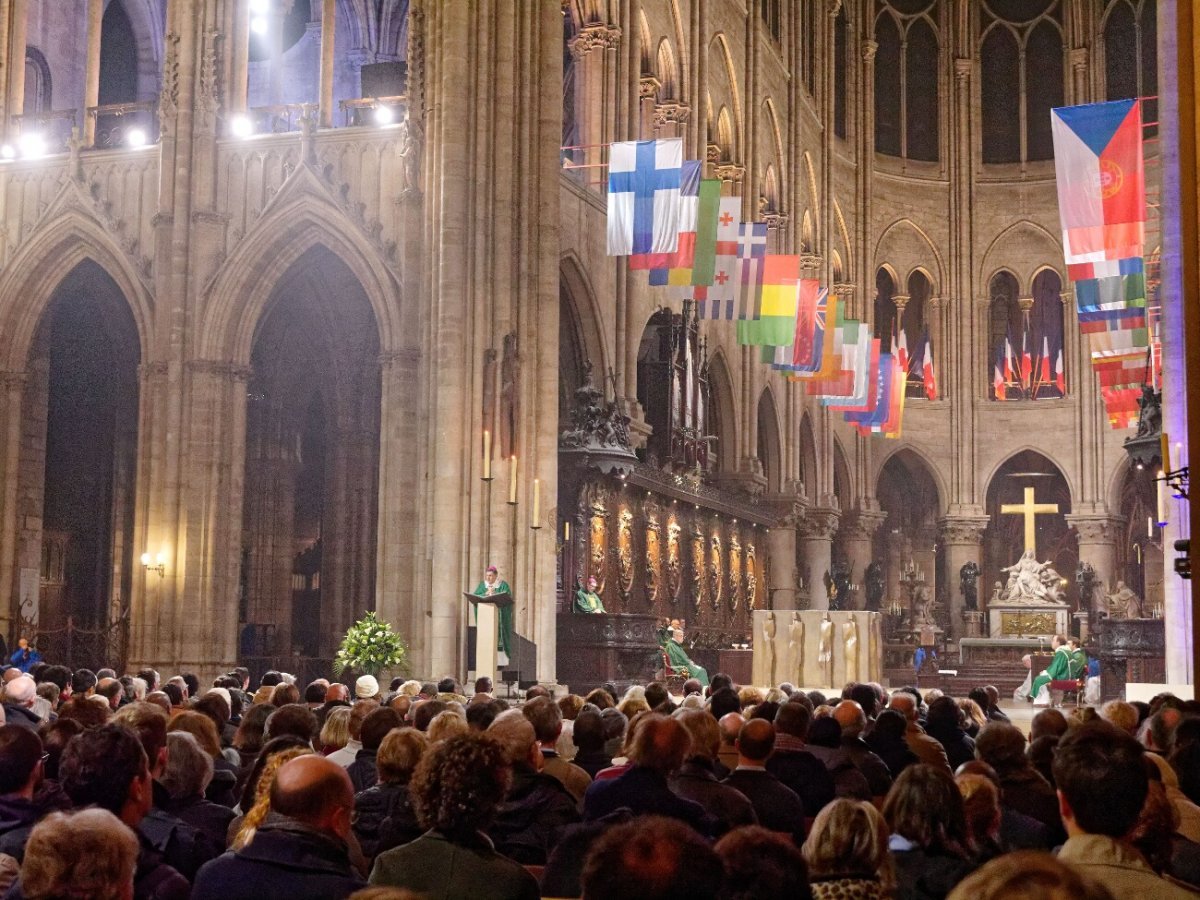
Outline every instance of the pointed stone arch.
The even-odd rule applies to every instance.
[[[763,469],[763,474],[767,481],[767,492],[774,494],[781,492],[783,465],[782,456],[781,427],[778,411],[771,385],[766,385],[760,395],[757,406],[757,429],[758,445],[756,452]]]
[[[738,427],[733,382],[723,349],[717,349],[709,361],[709,380],[715,416],[710,417],[710,431],[718,437],[716,452],[717,471],[727,473],[735,473],[738,439]]]
[[[581,345],[593,369],[593,379],[598,385],[602,383],[612,365],[612,359],[601,311],[592,285],[580,258],[573,250],[569,250],[560,258],[560,286],[569,298]]]
[[[0,278],[0,297],[19,298],[0,307],[0,333],[6,337],[0,355],[0,370],[19,371],[24,368],[36,329],[58,286],[83,261],[92,260],[110,277],[127,301],[137,329],[139,342],[145,354],[149,347],[153,316],[153,305],[150,292],[134,264],[112,239],[108,230],[97,220],[80,209],[68,208],[61,214],[39,227],[17,252]]]
[[[815,434],[812,419],[806,411],[801,420],[799,431],[800,474],[806,496],[810,502],[815,502],[818,495],[819,473]]]
[[[201,358],[229,360],[243,365],[248,361],[256,324],[263,314],[279,279],[306,253],[321,245],[347,265],[365,291],[378,324],[380,353],[384,355],[396,352],[416,340],[416,311],[405,308],[400,281],[359,234],[356,226],[325,197],[302,190],[288,191],[286,184],[281,194],[290,194],[280,202],[273,203],[209,285],[198,354]],[[409,335],[407,342],[399,335]]]

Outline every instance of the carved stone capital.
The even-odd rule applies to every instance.
[[[379,354],[378,363],[382,369],[387,370],[395,366],[413,368],[419,363],[421,355],[419,349],[410,348]]]
[[[856,510],[841,526],[839,532],[845,537],[851,540],[861,540],[868,541],[872,539],[880,526],[887,520],[887,513],[875,510]]]
[[[1069,514],[1065,516],[1068,525],[1076,531],[1080,544],[1114,544],[1122,534],[1125,521],[1124,517],[1099,515],[1079,514]]]
[[[1077,47],[1070,50],[1068,55],[1070,64],[1073,69],[1078,71],[1086,69],[1088,65],[1089,55],[1088,47]]]
[[[621,28],[603,23],[592,23],[583,27],[570,41],[569,48],[573,56],[577,60],[581,59],[593,50],[605,50],[618,47],[621,39]]]
[[[948,305],[948,298],[935,295],[928,298],[927,302],[930,304],[931,309],[940,309]]]
[[[973,60],[969,57],[957,57],[954,61],[955,78],[960,82],[964,81],[970,76],[973,66]]]
[[[1017,302],[1020,309],[1023,313],[1027,313],[1032,310],[1034,303],[1034,298],[1030,296],[1028,297],[1019,297]]]
[[[1065,305],[1071,303],[1073,299],[1073,290],[1069,288],[1060,292],[1060,301]]]
[[[807,540],[832,540],[838,529],[839,519],[839,511],[829,508],[809,508],[803,520],[798,523],[798,537]]]
[[[639,97],[644,100],[649,99],[655,99],[662,86],[661,81],[656,77],[652,75],[642,75],[639,84]]]
[[[826,13],[830,19],[836,19],[841,9],[842,4],[842,0],[830,0],[826,8]]]
[[[187,368],[190,374],[213,376],[235,382],[247,383],[254,372],[250,367],[238,365],[232,362],[220,360],[194,359],[187,362]]]
[[[978,546],[981,542],[983,533],[990,522],[990,518],[986,516],[945,516],[938,521],[939,534],[943,543],[947,545],[963,545]]]
[[[768,212],[761,214],[761,219],[766,225],[769,231],[777,231],[785,227],[789,221],[789,217],[786,213]]]
[[[823,261],[823,257],[818,254],[807,253],[805,254],[800,254],[800,263],[801,269],[814,270],[819,269]]]
[[[687,122],[690,116],[691,108],[688,104],[673,100],[666,100],[656,104],[653,111],[653,123],[657,126],[664,126],[670,124],[682,124]]]
[[[714,143],[706,144],[705,155],[706,162],[716,165],[720,163],[721,155],[721,150],[720,146]]]
[[[852,297],[856,292],[856,284],[848,282],[835,282],[832,287],[832,292],[835,296],[846,297]]]
[[[868,63],[872,63],[876,55],[879,46],[876,41],[868,39],[863,42],[861,50],[863,60]]]
[[[716,175],[721,180],[736,183],[740,183],[744,181],[746,170],[744,165],[733,163],[723,163],[716,166]]]
[[[911,296],[906,294],[894,294],[892,300],[897,310],[903,312],[911,298]]]

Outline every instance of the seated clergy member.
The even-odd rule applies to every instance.
[[[1140,853],[1124,840],[1137,825],[1149,788],[1141,745],[1131,736],[1103,721],[1087,723],[1067,733],[1057,745],[1053,765],[1061,816],[1069,837],[1057,857],[1106,885],[1115,897],[1149,897],[1168,900],[1196,895],[1159,877]]]
[[[663,647],[670,665],[676,671],[686,671],[690,677],[699,680],[703,686],[709,686],[709,677],[707,671],[702,667],[694,663],[687,654],[683,647],[684,633],[681,627],[673,624],[665,641]]]
[[[606,612],[600,597],[596,590],[598,586],[598,582],[595,576],[589,576],[585,588],[581,588],[575,592],[575,612],[593,614]]]
[[[347,770],[321,757],[309,754],[292,759],[280,768],[270,789],[271,817],[259,826],[252,840],[239,850],[232,850],[203,866],[197,877],[192,900],[295,900],[318,897],[339,900],[348,896],[366,884],[351,866],[347,842],[350,835],[354,796]]]
[[[1052,645],[1054,652],[1051,662],[1045,670],[1032,680],[1031,693],[1035,705],[1046,705],[1050,704],[1049,685],[1051,681],[1071,679],[1071,667],[1072,655],[1065,638],[1061,635],[1055,635],[1052,640]]]

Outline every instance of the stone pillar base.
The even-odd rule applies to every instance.
[[[1090,632],[1090,617],[1088,611],[1081,610],[1074,613],[1073,616],[1077,624],[1078,635],[1081,645],[1087,642]]]

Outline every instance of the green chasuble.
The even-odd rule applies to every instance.
[[[681,645],[676,640],[672,639],[665,642],[664,649],[673,669],[688,671],[691,677],[698,679],[705,686],[710,686],[709,677],[706,670],[692,662]]]
[[[1069,666],[1069,678],[1076,679],[1084,677],[1087,671],[1088,659],[1087,652],[1081,648],[1070,653]]]
[[[1071,654],[1067,646],[1060,646],[1056,650],[1046,673],[1038,676],[1033,680],[1031,694],[1035,699],[1038,695],[1041,687],[1055,680],[1067,680],[1071,678],[1070,669]]]
[[[586,590],[581,588],[575,592],[575,606],[577,612],[586,613],[605,613],[606,611],[598,594]]]
[[[511,655],[511,650],[513,627],[513,604],[498,608],[498,627],[497,650],[507,656]],[[511,589],[505,580],[498,580],[492,587],[492,593],[511,593]],[[481,581],[473,593],[478,596],[488,596],[488,586],[485,581]]]

